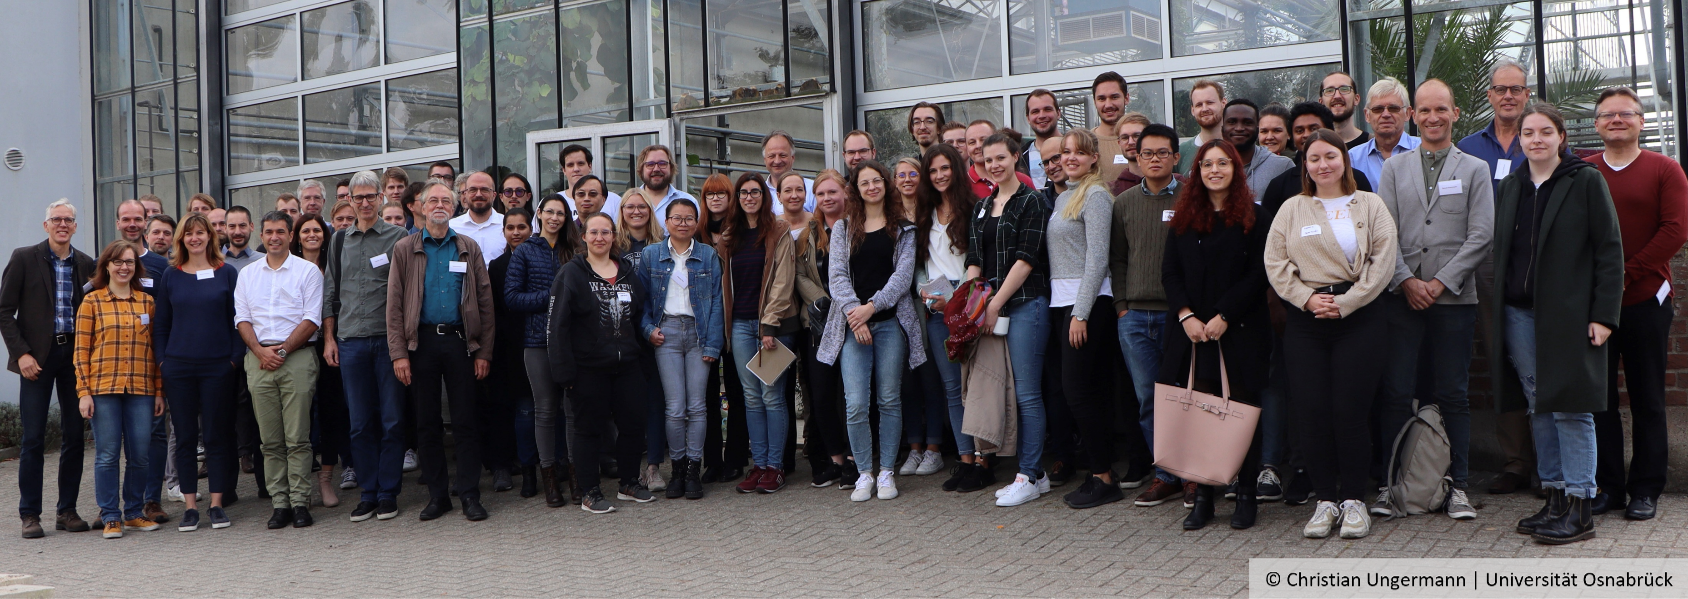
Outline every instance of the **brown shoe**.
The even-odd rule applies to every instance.
[[[40,522],[39,516],[22,516],[22,538],[28,539],[43,538],[45,534]]]
[[[160,524],[169,522],[170,518],[169,514],[163,510],[160,504],[156,502],[146,502],[143,507],[143,513],[146,519]]]
[[[55,529],[70,532],[84,532],[90,530],[90,525],[79,516],[74,509],[61,512],[57,515]]]
[[[255,468],[252,456],[248,455],[249,456],[240,456],[239,461],[241,467],[241,471],[246,474],[251,474],[255,472]]]
[[[333,470],[333,466],[324,466],[318,473],[319,492],[323,506],[328,508],[337,507],[340,502],[337,493],[338,481],[334,481]]]
[[[540,469],[541,487],[544,493],[547,506],[553,508],[563,507],[567,502],[558,484],[555,466],[547,466]]]
[[[1157,477],[1151,485],[1149,489],[1135,499],[1134,504],[1140,507],[1149,507],[1156,506],[1184,495],[1185,491],[1182,486],[1161,480]]]
[[[1192,482],[1184,482],[1183,485],[1184,494],[1183,499],[1183,504],[1186,509],[1193,509],[1195,505],[1195,500],[1197,493],[1197,484]]]
[[[1490,494],[1510,494],[1524,488],[1528,485],[1528,480],[1525,476],[1511,472],[1503,472],[1490,486],[1486,491]]]

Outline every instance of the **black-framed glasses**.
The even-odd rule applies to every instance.
[[[47,219],[47,222],[57,226],[67,226],[74,225],[77,220],[73,217],[64,217],[51,217]]]
[[[1489,92],[1498,95],[1506,96],[1507,95],[1526,95],[1529,90],[1528,86],[1520,85],[1493,85],[1486,89]]]
[[[671,162],[664,160],[660,161],[647,161],[643,163],[643,166],[647,168],[667,168],[671,166]]]
[[[109,262],[110,265],[124,267],[132,267],[136,264],[136,259],[114,259]]]
[[[500,191],[500,195],[507,197],[524,197],[530,194],[529,190],[522,188],[505,188]]]
[[[764,191],[760,188],[750,188],[746,189],[742,189],[738,191],[738,197],[755,197],[759,198],[764,196]]]
[[[477,186],[472,187],[466,187],[463,191],[463,195],[493,195],[497,193],[497,191],[489,187]]]
[[[692,216],[675,216],[667,219],[667,222],[674,225],[691,225],[697,223],[697,218]]]
[[[370,194],[355,194],[350,196],[352,203],[357,204],[372,203],[381,196],[379,194],[372,193]]]
[[[1156,160],[1168,160],[1177,153],[1173,151],[1165,148],[1153,150],[1138,150],[1138,156],[1139,160],[1155,159]]]
[[[1353,86],[1343,85],[1344,86],[1326,87],[1321,90],[1321,96],[1330,96],[1338,94],[1352,94],[1355,90]]]
[[[1046,167],[1050,166],[1054,164],[1058,164],[1063,157],[1063,154],[1057,153],[1043,159],[1042,164]]]

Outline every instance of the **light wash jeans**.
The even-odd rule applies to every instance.
[[[1537,376],[1535,317],[1533,309],[1505,306],[1504,337],[1508,356],[1519,376],[1527,402],[1537,460],[1538,476],[1544,488],[1565,490],[1568,495],[1592,499],[1598,491],[1595,479],[1597,461],[1593,413],[1565,412],[1540,413],[1535,410]]]
[[[951,429],[955,438],[959,455],[966,455],[975,451],[972,436],[961,433],[964,417],[964,398],[962,392],[961,364],[950,361],[944,344],[949,335],[942,312],[936,312],[929,317],[926,324],[928,359],[935,364],[942,381]]]
[[[96,456],[94,471],[96,501],[100,509],[100,519],[104,522],[118,522],[143,517],[144,491],[150,477],[150,444],[153,431],[154,397],[130,394],[107,395],[93,395],[94,415],[92,419]],[[119,452],[126,458],[120,481]]]
[[[706,407],[705,398],[707,377],[713,364],[703,362],[703,351],[699,343],[697,326],[694,317],[665,315],[659,325],[664,337],[664,343],[655,350],[657,367],[665,400],[664,413],[669,458],[673,460],[687,459],[701,460],[704,440]]]
[[[894,469],[902,435],[901,380],[907,364],[908,342],[899,322],[894,318],[867,324],[873,340],[871,346],[858,343],[853,332],[846,330],[839,360],[845,395],[846,426],[851,452],[858,467],[874,464],[873,436],[869,421],[870,403],[877,394],[879,414],[879,467],[887,470]]]
[[[772,384],[765,384],[749,370],[750,361],[755,359],[761,345],[760,323],[753,319],[734,320],[730,341],[745,395],[745,416],[753,464],[758,467],[783,467],[783,455],[788,429],[788,406],[784,392],[786,379],[789,375],[789,368]],[[775,337],[789,348],[793,343],[790,336]]]
[[[1116,321],[1120,343],[1140,407],[1139,422],[1146,444],[1152,453],[1154,445],[1154,384],[1158,378],[1162,359],[1163,333],[1167,311],[1145,310],[1130,310]],[[1156,467],[1156,477],[1167,483],[1177,483],[1180,479],[1163,470]]]
[[[1018,428],[1018,456],[1020,473],[1035,481],[1041,476],[1041,460],[1047,432],[1046,409],[1043,400],[1042,372],[1049,333],[1049,297],[1039,297],[1001,312],[999,316],[1008,316],[1010,320],[1007,342],[1016,391],[1019,421]]]

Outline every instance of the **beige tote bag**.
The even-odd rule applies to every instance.
[[[1221,347],[1220,354],[1221,397],[1193,390],[1196,358],[1194,345],[1191,351],[1190,369],[1186,388],[1156,383],[1154,399],[1154,465],[1186,481],[1215,486],[1225,486],[1234,481],[1249,448],[1260,414],[1260,408],[1229,400],[1230,390]]]

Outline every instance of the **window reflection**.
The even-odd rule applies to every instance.
[[[393,1],[386,2],[386,30],[389,34],[386,40],[386,59],[389,64],[455,51],[454,32],[457,0],[417,0]]]
[[[295,16],[287,16],[233,29],[227,32],[227,93],[236,94],[295,81],[299,63]]]
[[[1341,69],[1340,63],[1323,64],[1268,70],[1209,75],[1174,80],[1172,114],[1176,130],[1184,134],[1192,134],[1200,129],[1190,111],[1190,91],[1196,81],[1206,79],[1217,81],[1222,85],[1227,99],[1247,98],[1262,106],[1272,102],[1277,102],[1287,107],[1302,101],[1317,101],[1319,87],[1326,73]]]
[[[379,60],[376,5],[370,0],[355,0],[303,13],[303,76],[308,79],[376,66]]]
[[[394,151],[456,143],[459,135],[458,116],[457,69],[449,69],[430,73],[389,80],[387,95],[388,151]]]
[[[289,98],[270,102],[228,110],[228,169],[230,174],[241,174],[299,165],[299,146],[297,100]]]
[[[964,0],[879,0],[862,4],[863,70],[867,91],[1001,76],[1001,33],[999,20],[999,3]]]
[[[304,96],[305,154],[307,163],[319,162],[382,153],[381,125],[381,86],[377,84],[366,84]]]
[[[1072,2],[1061,0],[1010,0],[1008,9],[1013,17],[1009,23],[1010,67],[1013,74],[1031,73],[1060,69],[1161,58],[1162,19],[1160,0],[1139,0]]]
[[[1337,0],[1175,0],[1171,2],[1173,54],[1177,56],[1279,46],[1283,45],[1337,39],[1339,18]]]

